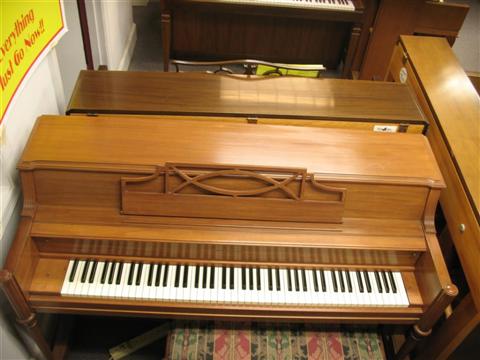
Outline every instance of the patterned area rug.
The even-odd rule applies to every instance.
[[[276,325],[267,326],[264,324],[190,323],[181,324],[179,321],[171,332],[167,341],[166,358],[170,360],[342,360],[384,360],[385,358],[381,336],[375,332],[322,331],[319,327],[303,325],[292,328]]]

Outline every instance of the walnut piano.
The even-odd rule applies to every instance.
[[[400,359],[410,351],[416,339],[426,335],[456,294],[456,288],[451,282],[438,245],[433,224],[434,211],[444,183],[426,138],[418,134],[389,134],[346,130],[196,121],[158,121],[137,117],[73,117],[45,116],[39,118],[19,164],[24,198],[24,206],[18,231],[1,274],[1,286],[18,317],[47,359],[53,356],[36,323],[36,312],[146,316],[352,323],[380,323],[413,325],[412,335],[397,355]]]
[[[187,60],[218,60],[251,58],[276,62],[295,63],[308,63],[323,64],[329,69],[336,69],[343,60],[343,75],[349,75],[352,62],[357,48],[363,22],[363,2],[359,0],[341,0],[317,1],[295,0],[161,0],[162,40],[164,70],[168,72],[168,65],[171,58]]]

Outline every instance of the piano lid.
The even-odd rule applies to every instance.
[[[19,169],[29,169],[32,162],[67,162],[73,166],[77,163],[87,164],[97,164],[149,166],[164,165],[169,162],[183,163],[298,168],[305,169],[310,173],[322,174],[326,178],[350,178],[361,179],[390,178],[394,180],[440,187],[445,185],[427,140],[423,135],[398,133],[379,133],[355,130],[271,125],[251,125],[213,121],[189,121],[172,119],[160,121],[132,116],[111,117],[61,116],[42,116],[38,120],[19,164]]]

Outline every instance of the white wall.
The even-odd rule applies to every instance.
[[[18,94],[9,112],[3,121],[3,137],[0,146],[0,177],[1,191],[0,212],[1,216],[0,237],[0,267],[2,267],[7,253],[15,233],[21,207],[20,200],[20,189],[16,167],[18,161],[37,117],[42,114],[57,114],[59,110],[59,103],[56,90],[51,84],[56,82],[55,77],[58,77],[58,69],[55,52],[51,52],[39,65],[25,84],[22,91]],[[27,355],[12,329],[10,322],[8,309],[3,305],[0,311],[0,359],[26,359]]]
[[[105,43],[105,53],[106,57],[105,61],[109,70],[127,70],[131,60],[136,41],[136,26],[133,22],[133,13],[131,0],[117,0],[113,1],[102,1],[99,9],[94,5],[92,11],[101,11],[101,14],[96,14],[102,19],[103,35]],[[98,39],[93,38],[93,41],[101,41],[102,34],[99,34]],[[91,23],[89,19],[89,29]]]
[[[63,88],[63,94],[67,104],[73,90],[80,69],[86,69],[86,64],[85,55],[83,47],[83,42],[80,25],[78,9],[76,1],[64,1],[64,10],[66,23],[68,27],[68,32],[64,35],[55,48],[57,54]]]
[[[480,72],[480,1],[476,0],[451,0],[450,2],[467,4],[471,7],[460,31],[459,36],[454,45],[453,50],[458,58],[463,68],[467,71],[476,72]]]

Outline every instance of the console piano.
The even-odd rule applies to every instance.
[[[169,62],[171,58],[186,60],[221,60],[250,58],[275,62],[292,63],[308,63],[323,64],[329,69],[336,69],[343,60],[345,74],[349,74],[362,29],[363,13],[363,2],[359,0],[308,1],[304,0],[223,0],[219,1],[203,0],[161,0],[162,35],[164,70],[168,71]]]
[[[38,119],[18,166],[23,190],[24,203],[19,228],[0,275],[0,284],[23,326],[46,358],[53,357],[36,321],[37,312],[221,319],[413,325],[412,335],[396,356],[401,359],[412,349],[416,339],[426,336],[458,291],[451,282],[434,231],[434,213],[444,182],[426,138],[419,134],[379,133],[351,130],[195,121],[157,120],[136,116],[78,116],[44,116]]]
[[[392,55],[386,79],[408,84],[416,94],[422,109],[430,124],[427,135],[447,185],[439,200],[446,222],[442,245],[446,257],[454,259],[457,254],[466,282],[460,289],[461,293],[456,300],[451,315],[438,327],[421,352],[417,354],[419,359],[447,359],[475,330],[480,328],[480,278],[478,268],[480,261],[480,156],[480,98],[478,94],[446,40],[437,37],[401,36]]]
[[[104,71],[81,71],[79,75],[66,111],[70,115],[102,116],[106,114],[149,116],[161,120],[166,116],[171,119],[173,115],[179,122],[184,119],[213,120],[254,124],[274,124],[298,126],[333,127],[373,130],[377,127],[391,126],[401,132],[425,133],[428,127],[428,123],[420,110],[413,93],[406,84],[366,81],[353,81],[342,79],[317,79],[297,77],[258,77],[248,78],[235,76],[190,72],[183,73]]]

